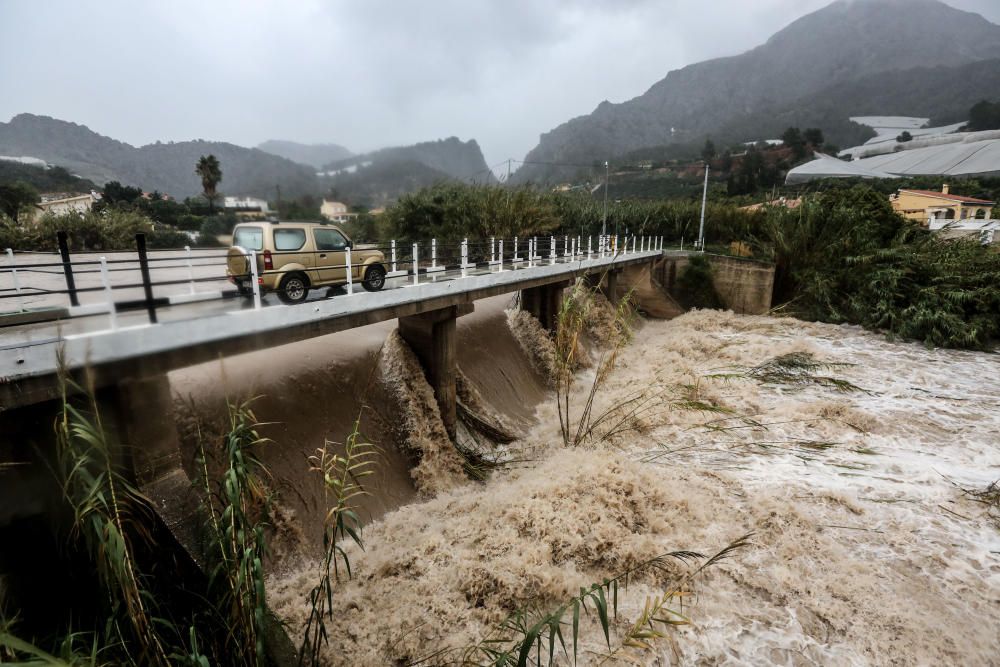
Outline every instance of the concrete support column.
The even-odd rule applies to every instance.
[[[195,562],[199,562],[197,544],[197,521],[191,521],[197,514],[200,502],[192,488],[190,479],[181,466],[181,457],[172,396],[167,375],[161,374],[149,377],[124,379],[117,384],[97,390],[97,398],[108,427],[113,428],[122,449],[119,455],[138,487],[150,500],[169,531]]]
[[[457,423],[456,373],[456,321],[458,317],[472,312],[474,307],[471,302],[399,319],[399,332],[402,337],[414,351],[423,366],[427,379],[434,391],[445,427],[450,437],[455,438]]]
[[[571,284],[568,280],[526,289],[521,291],[521,308],[536,317],[545,329],[550,332],[554,332],[557,328],[560,309],[562,304],[563,290]]]
[[[616,269],[607,271],[604,283],[603,292],[608,301],[614,305],[619,304],[618,289],[618,280],[622,269]]]

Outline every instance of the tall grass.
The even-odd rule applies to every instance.
[[[74,383],[63,373],[63,401],[55,426],[58,465],[55,470],[63,489],[64,506],[70,517],[66,553],[75,566],[95,574],[93,601],[69,599],[57,602],[72,609],[77,623],[77,605],[89,608],[81,618],[93,618],[93,628],[67,628],[52,628],[57,637],[54,647],[40,647],[13,634],[17,619],[0,619],[0,659],[39,665],[234,665],[264,664],[263,628],[266,611],[262,562],[266,546],[264,531],[267,503],[265,471],[252,450],[264,442],[256,433],[257,424],[247,404],[231,406],[229,430],[218,442],[223,466],[222,478],[210,482],[204,444],[200,446],[206,521],[205,561],[208,575],[201,579],[192,564],[175,555],[173,544],[157,543],[166,533],[150,503],[134,485],[126,468],[126,447],[141,447],[143,443],[118,443],[110,437],[93,390]]]
[[[558,316],[555,337],[554,384],[560,430],[564,445],[575,447],[599,434],[598,440],[609,439],[627,430],[632,419],[651,406],[651,397],[644,391],[639,391],[599,413],[595,413],[595,400],[615,365],[622,349],[632,338],[631,320],[635,316],[630,292],[614,308],[612,325],[615,332],[609,349],[600,349],[588,392],[578,414],[574,414],[573,398],[577,381],[577,372],[585,362],[581,357],[585,353],[581,343],[588,324],[595,314],[597,287],[588,287],[580,280],[563,298]]]
[[[209,596],[219,619],[224,619],[226,629],[219,649],[236,664],[261,665],[265,656],[263,635],[266,609],[263,562],[267,549],[265,533],[270,503],[270,495],[264,480],[268,473],[255,452],[268,441],[258,435],[259,424],[251,408],[250,401],[228,405],[229,426],[218,447],[225,463],[221,477],[215,482],[209,474],[204,442],[199,441],[199,459],[207,529],[206,558],[209,577]],[[190,642],[193,655],[198,653],[197,635],[192,630]]]
[[[322,477],[328,508],[325,516],[323,540],[324,549],[319,582],[309,594],[310,612],[304,631],[303,641],[300,650],[299,664],[319,665],[322,650],[330,642],[325,621],[333,619],[333,594],[335,581],[339,581],[341,563],[347,576],[351,577],[351,565],[349,557],[342,544],[348,539],[363,549],[362,522],[357,513],[356,500],[368,494],[362,483],[364,479],[374,473],[378,450],[375,445],[360,440],[360,415],[355,422],[351,433],[344,444],[344,454],[337,454],[335,443],[327,441],[310,459],[311,470]]]
[[[139,545],[151,545],[153,541],[149,528],[154,522],[154,512],[146,498],[128,480],[103,426],[94,392],[84,391],[89,410],[77,408],[68,398],[71,392],[82,391],[63,373],[62,412],[56,424],[57,450],[64,497],[73,514],[70,540],[85,548],[106,598],[103,607],[108,615],[102,643],[134,664],[170,665],[168,644],[160,635],[160,623],[146,577],[138,569],[136,551]]]

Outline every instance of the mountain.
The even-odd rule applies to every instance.
[[[958,10],[936,0],[841,0],[793,22],[757,48],[737,56],[709,60],[671,72],[642,95],[617,105],[604,101],[591,114],[575,118],[542,135],[538,146],[529,153],[525,162],[587,164],[647,146],[697,140],[727,127],[738,128],[740,120],[752,115],[767,121],[766,113],[808,107],[815,96],[830,98],[837,86],[846,86],[870,77],[920,68],[950,68],[1000,58],[1000,28],[978,15]],[[515,174],[519,181],[557,178],[576,169],[528,163]],[[742,140],[770,138],[761,128],[744,124]],[[982,90],[976,81],[966,81],[963,90]],[[887,77],[892,90],[903,92],[903,86]],[[846,108],[844,120],[854,112]]]
[[[455,136],[446,139],[419,143],[408,146],[386,148],[340,160],[332,161],[324,166],[325,170],[334,172],[369,164],[383,164],[405,162],[414,162],[419,163],[457,179],[464,180],[478,176],[482,180],[488,180],[491,175],[480,148],[474,139],[463,142]]]
[[[455,137],[441,140],[421,143],[409,146],[387,148],[329,163],[322,168],[327,172],[323,180],[337,196],[353,204],[361,204],[371,207],[384,205],[396,199],[401,195],[446,180],[487,183],[495,182],[495,178],[486,163],[478,144],[474,139],[464,142]]]
[[[250,149],[227,143],[200,140],[149,144],[138,148],[96,133],[85,126],[44,116],[20,114],[7,123],[0,123],[0,155],[31,156],[61,166],[82,177],[101,184],[114,180],[150,191],[157,190],[180,198],[201,193],[201,182],[193,170],[200,155],[214,154],[220,161],[223,173],[220,192],[243,195],[270,196],[279,185],[283,196],[296,197],[305,194],[314,194],[319,190],[314,169],[257,149]]]
[[[259,150],[297,162],[319,168],[331,162],[348,158],[353,155],[352,151],[338,144],[304,144],[290,141],[278,140],[268,140],[256,146]]]

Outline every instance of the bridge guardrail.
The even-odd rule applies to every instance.
[[[0,327],[26,322],[44,321],[46,313],[53,320],[108,315],[110,327],[118,327],[117,314],[135,310],[146,310],[149,323],[158,323],[158,311],[172,306],[196,302],[230,299],[239,295],[236,289],[219,286],[226,281],[224,252],[210,250],[194,251],[190,248],[147,251],[144,234],[136,234],[134,256],[116,257],[120,252],[70,252],[66,232],[57,233],[58,252],[30,253],[43,261],[24,262],[17,259],[27,253],[6,249],[6,266],[0,267]],[[424,243],[410,242],[407,253],[395,239],[384,245],[365,245],[364,249],[377,249],[384,253],[388,278],[408,278],[411,285],[420,285],[421,276],[434,280],[448,272],[457,272],[456,280],[475,271],[502,271],[614,255],[665,249],[663,236],[614,235],[581,237],[565,235],[507,239],[496,237],[440,243],[436,238]],[[263,276],[279,270],[264,270],[253,257],[250,264],[257,274],[249,276],[254,288],[254,308],[264,307],[259,287]],[[353,261],[348,249],[345,263],[325,268],[348,270],[361,265]],[[163,294],[164,289],[188,284],[188,291]],[[304,253],[300,251],[272,251],[272,256]],[[355,284],[352,276],[344,290],[351,295]],[[66,300],[56,304],[51,297],[64,296]],[[115,298],[131,291],[139,296]],[[54,283],[54,276],[62,276],[61,286]],[[43,307],[32,307],[32,301],[42,301]],[[210,275],[202,275],[208,266],[215,271]],[[115,275],[128,276],[123,280],[114,280]],[[14,302],[16,310],[3,307]]]

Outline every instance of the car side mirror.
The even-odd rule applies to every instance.
[[[352,249],[353,247],[353,242],[351,241],[347,241],[345,245],[345,248]]]

